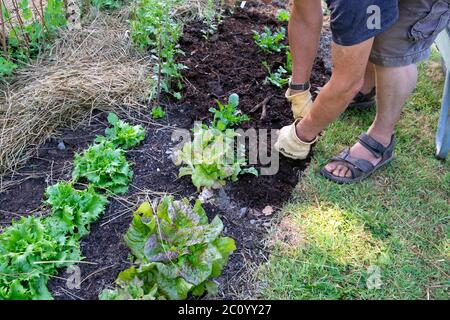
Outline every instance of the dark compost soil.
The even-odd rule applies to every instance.
[[[178,59],[189,68],[185,71],[186,87],[182,102],[167,102],[167,117],[156,126],[143,115],[135,116],[135,122],[143,124],[148,132],[143,145],[127,152],[127,158],[133,164],[134,178],[128,194],[122,198],[112,199],[105,214],[100,221],[91,226],[92,233],[82,241],[82,250],[86,261],[94,264],[79,263],[82,281],[80,289],[68,290],[65,279],[68,275],[63,271],[49,282],[49,287],[56,299],[96,299],[103,289],[113,284],[119,272],[129,266],[128,258],[129,252],[122,239],[130,223],[132,210],[147,197],[167,193],[194,198],[198,195],[189,178],[177,179],[178,170],[166,154],[175,144],[170,139],[173,127],[190,129],[195,121],[208,121],[211,117],[208,108],[215,106],[215,99],[226,100],[230,93],[239,93],[241,100],[240,109],[251,116],[252,120],[245,124],[243,128],[278,129],[292,122],[292,115],[288,104],[284,98],[284,90],[264,84],[266,72],[260,62],[267,61],[274,69],[284,63],[285,54],[271,55],[262,54],[253,42],[253,30],[261,30],[266,25],[274,29],[281,26],[274,17],[272,9],[263,8],[252,4],[246,9],[237,11],[220,25],[216,34],[205,40],[201,31],[204,26],[200,22],[186,26],[180,45],[185,54]],[[242,176],[238,182],[230,183],[223,189],[216,192],[212,203],[205,205],[210,217],[220,215],[225,225],[224,234],[235,238],[238,249],[232,256],[222,276],[218,280],[220,287],[218,298],[253,297],[252,285],[246,276],[249,268],[264,262],[265,254],[261,244],[267,234],[273,215],[266,216],[261,212],[267,205],[277,209],[287,200],[298,181],[299,174],[305,167],[308,161],[293,161],[281,158],[279,171],[277,175],[256,177],[249,175]],[[24,179],[21,183],[0,194],[0,224],[6,225],[23,215],[38,214],[46,211],[41,205],[44,192],[46,187],[60,180],[69,179],[74,153],[83,149],[106,127],[105,114],[96,114],[90,124],[74,129],[63,129],[57,137],[49,139],[39,150],[38,156],[29,161],[26,167],[13,177],[3,177],[3,183],[13,180]],[[318,60],[314,68],[312,83],[314,88],[321,87],[329,76],[322,60]],[[255,105],[263,101],[268,96],[272,97],[265,108],[267,116],[261,117],[262,107],[251,114]],[[58,148],[63,141],[65,148]]]

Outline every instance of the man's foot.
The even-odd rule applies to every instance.
[[[326,176],[329,179],[341,183],[348,183],[360,181],[367,177],[380,167],[393,159],[393,153],[395,146],[395,138],[393,135],[388,142],[384,141],[377,141],[365,133],[359,137],[359,142],[355,144],[352,148],[344,150],[339,156],[332,159],[322,170],[322,174]]]

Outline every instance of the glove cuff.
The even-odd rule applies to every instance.
[[[320,136],[316,136],[312,141],[308,142],[306,142],[300,139],[297,134],[296,127],[299,121],[301,121],[301,119],[297,119],[291,127],[291,135],[296,138],[296,139],[300,144],[305,145],[312,145],[317,142],[317,141],[319,137]]]

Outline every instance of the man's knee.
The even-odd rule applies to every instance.
[[[323,15],[321,1],[319,0],[294,0],[294,5],[292,10],[291,19],[308,24],[318,24],[318,23],[322,24],[323,20]]]
[[[331,77],[329,84],[333,89],[335,95],[339,96],[346,100],[350,100],[354,98],[358,93],[361,89],[364,83],[364,77],[357,78],[349,77]]]

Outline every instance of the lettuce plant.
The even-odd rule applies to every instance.
[[[75,182],[83,178],[87,180],[92,186],[103,189],[114,194],[122,194],[127,192],[129,184],[133,176],[133,173],[122,149],[115,148],[114,143],[105,140],[90,147],[81,154],[75,154],[74,167],[72,177]]]
[[[81,178],[87,179],[90,183],[85,190],[75,190],[72,182],[61,182],[46,189],[46,204],[51,208],[51,214],[45,218],[30,216],[13,223],[8,227],[0,230],[0,299],[15,300],[48,300],[53,298],[46,287],[49,277],[57,273],[58,268],[68,267],[81,259],[80,242],[81,238],[89,233],[89,225],[96,220],[103,213],[108,202],[105,196],[97,193],[95,188],[103,188],[110,192],[118,193],[126,191],[129,182],[132,176],[130,168],[124,156],[124,151],[116,146],[133,146],[144,138],[140,128],[130,126],[120,121],[115,117],[110,115],[109,119],[113,127],[101,141],[88,149],[81,155],[76,155],[73,176],[75,181]]]
[[[62,182],[55,185],[48,187],[46,193],[47,199],[46,203],[52,208],[52,217],[48,218],[54,226],[58,224],[69,233],[75,236],[79,239],[89,233],[89,225],[98,219],[100,215],[104,212],[107,201],[106,197],[95,192],[94,188],[90,186],[85,190],[81,191],[75,190],[70,183]]]
[[[256,168],[243,168],[247,165],[245,158],[237,156],[243,153],[244,145],[240,144],[237,147],[237,154],[235,151],[235,139],[238,135],[234,130],[230,129],[223,131],[213,128],[209,128],[198,124],[193,130],[194,134],[193,141],[185,144],[181,149],[174,152],[173,159],[176,165],[181,166],[179,173],[179,177],[190,175],[193,183],[199,190],[201,187],[212,188],[221,188],[229,179],[235,182],[240,174],[249,173],[257,175]]]
[[[289,11],[288,11],[284,9],[280,9],[277,14],[277,20],[280,22],[288,22],[290,19],[290,15]]]
[[[237,108],[239,105],[239,96],[236,94],[231,94],[229,98],[227,104],[222,104],[219,100],[217,103],[219,109],[211,108],[209,110],[214,116],[213,123],[213,127],[223,131],[229,128],[241,123],[249,120],[250,118],[239,110]]]
[[[22,300],[27,299],[53,299],[46,286],[49,276],[56,274],[58,268],[66,267],[81,259],[80,242],[81,237],[89,233],[88,225],[95,220],[104,212],[107,201],[105,197],[98,194],[91,188],[81,191],[76,190],[68,183],[59,183],[48,188],[46,194],[48,198],[46,202],[51,208],[52,214],[45,218],[29,216],[14,223],[0,234],[0,295],[0,299]]]
[[[153,108],[152,109],[150,113],[150,114],[153,119],[160,119],[165,117],[166,113],[162,108],[163,107],[158,106]]]
[[[67,261],[75,261],[79,260],[81,255],[78,242],[72,238],[66,236],[65,230],[58,228],[51,229],[52,225],[47,225],[47,220],[31,216],[13,223],[9,228],[4,229],[0,237],[0,299],[16,300],[41,299],[51,299],[52,297],[46,286],[49,276],[56,274],[58,268],[70,265]]]
[[[221,236],[223,225],[221,220],[216,216],[210,224],[199,200],[192,207],[187,198],[177,202],[170,195],[150,203],[146,202],[135,212],[131,226],[125,236],[125,241],[136,260],[134,265],[120,274],[117,280],[117,290],[106,290],[101,294],[100,299],[169,299],[173,300],[186,299],[189,294],[200,296],[207,292],[211,294],[217,289],[215,283],[210,280],[219,276],[227,262],[230,254],[236,249],[233,239]]]
[[[253,31],[254,35],[253,39],[257,45],[263,52],[268,53],[274,53],[274,52],[278,53],[287,47],[281,42],[285,39],[286,32],[285,28],[280,28],[280,30],[274,33],[266,26],[264,28],[262,33],[256,32],[258,31]]]
[[[110,113],[108,116],[108,122],[112,127],[106,129],[105,132],[106,137],[102,136],[98,136],[96,140],[97,142],[101,142],[107,140],[111,142],[115,147],[124,149],[128,149],[133,147],[137,145],[145,139],[145,131],[143,127],[139,125],[133,126],[119,119],[116,114]]]

